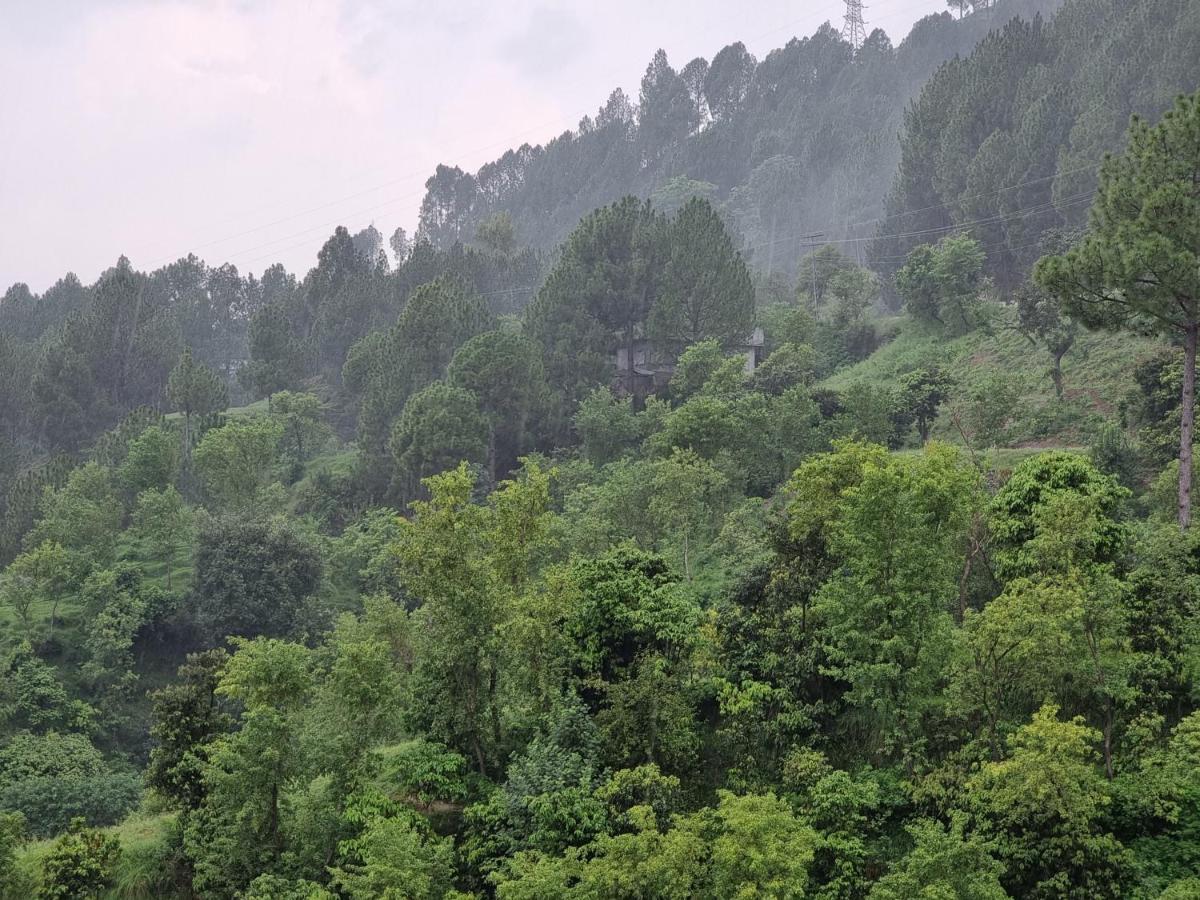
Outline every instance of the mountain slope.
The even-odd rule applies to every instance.
[[[429,179],[421,210],[420,233],[438,246],[472,240],[480,223],[497,211],[510,213],[522,241],[544,249],[558,244],[585,213],[629,193],[660,199],[666,206],[695,191],[723,203],[762,267],[792,269],[803,245],[795,236],[821,229],[831,238],[871,236],[873,229],[849,225],[878,216],[899,158],[898,136],[904,109],[942,62],[970,51],[989,31],[1016,15],[1027,18],[1056,9],[1059,0],[1002,0],[990,9],[956,20],[948,12],[923,18],[897,47],[878,29],[857,54],[829,24],[807,38],[795,38],[757,62],[739,42],[725,47],[709,61],[697,58],[676,71],[661,50],[648,65],[636,104],[618,89],[595,115],[544,145],[515,148],[473,174],[444,165]]]

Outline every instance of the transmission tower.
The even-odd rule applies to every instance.
[[[842,36],[857,50],[862,47],[867,35],[863,11],[864,7],[861,0],[845,0],[846,10],[842,32]]]

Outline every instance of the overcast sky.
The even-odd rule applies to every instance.
[[[697,54],[710,58],[725,44],[741,39],[757,57],[830,19],[840,28],[845,5],[839,0],[619,0],[565,3],[525,0],[430,2],[323,0],[177,2],[142,0],[0,0],[0,292],[17,280],[40,292],[69,270],[89,283],[122,253],[146,271],[193,251],[214,265],[227,260],[255,274],[276,260],[303,275],[336,224],[358,229],[372,222],[387,236],[398,225],[413,227],[425,180],[440,161],[471,169],[523,142],[541,143],[592,113],[618,84],[634,97],[646,63],[660,45],[678,69]],[[867,10],[868,27],[883,27],[897,43],[917,18],[945,8],[944,0],[872,0]]]

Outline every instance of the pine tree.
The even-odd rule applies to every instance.
[[[716,339],[725,347],[733,346],[747,339],[754,325],[754,288],[745,262],[735,249],[723,222],[707,200],[692,197],[672,222],[669,229],[670,252],[664,293],[651,312],[649,328],[658,338],[684,347],[708,339]]]
[[[177,364],[168,377],[167,388],[167,397],[173,408],[184,415],[184,427],[181,434],[182,457],[185,471],[189,469],[192,441],[192,431],[193,417],[206,415],[224,410],[228,405],[228,392],[226,386],[212,369],[194,360],[190,348],[185,348]]]
[[[1128,148],[1122,155],[1108,158],[1103,165],[1087,234],[1079,244],[1062,256],[1048,257],[1039,263],[1034,276],[1042,286],[1060,298],[1067,312],[1086,326],[1095,328],[1151,330],[1183,341],[1185,357],[1181,393],[1182,421],[1179,452],[1178,523],[1186,529],[1191,521],[1192,456],[1197,346],[1200,339],[1200,93],[1180,98],[1157,126],[1135,118],[1130,130]]]

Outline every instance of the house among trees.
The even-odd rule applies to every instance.
[[[628,359],[628,349],[623,346],[617,349],[614,359],[617,372],[614,390],[637,397],[646,397],[664,390],[674,374],[678,358],[685,348],[677,342],[667,344],[647,338],[640,338],[633,343],[633,364],[631,372]],[[756,326],[748,337],[731,347],[732,355],[743,355],[745,362],[745,374],[751,375],[765,359],[765,335],[761,326]]]

